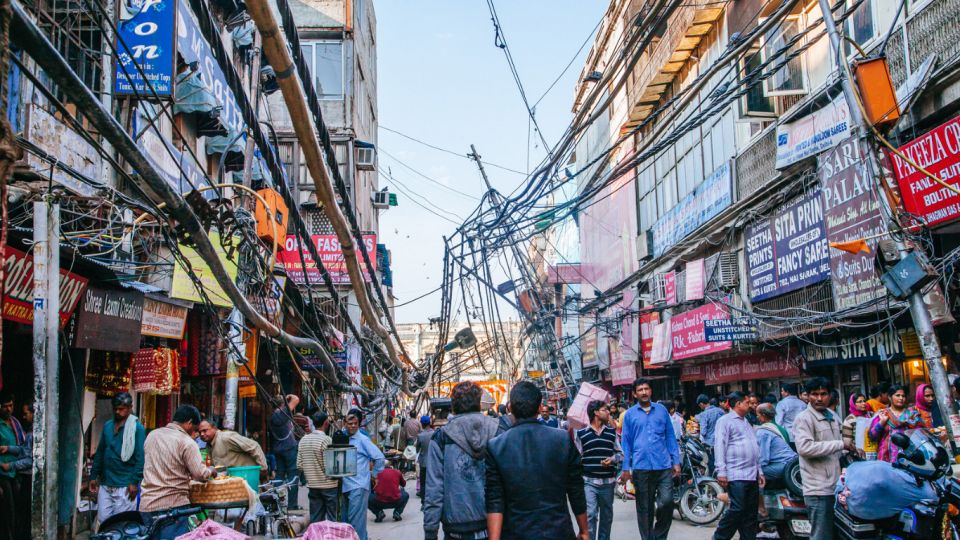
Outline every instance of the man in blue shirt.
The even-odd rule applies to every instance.
[[[633,383],[634,395],[638,402],[624,414],[621,438],[624,461],[621,481],[632,479],[636,492],[635,498],[638,526],[641,537],[645,540],[666,540],[672,522],[673,500],[673,478],[679,476],[681,471],[678,445],[669,413],[665,407],[652,401],[652,391],[648,379],[638,378]]]
[[[145,429],[132,414],[132,396],[126,392],[121,392],[112,399],[114,418],[105,423],[93,461],[90,484],[90,491],[98,495],[98,519],[100,523],[111,516],[121,512],[136,510],[136,503],[140,484],[143,478]]]
[[[786,465],[798,456],[789,445],[786,435],[785,430],[774,422],[775,414],[775,408],[772,404],[764,403],[757,407],[757,415],[761,423],[758,427],[756,435],[760,450],[760,464],[764,476],[768,481],[772,479],[783,479]]]
[[[345,426],[349,436],[349,443],[357,449],[357,472],[355,476],[342,478],[342,490],[346,499],[346,520],[353,526],[360,540],[367,540],[367,517],[368,501],[371,488],[371,477],[376,478],[385,466],[385,456],[371,441],[367,436],[360,432],[360,425],[363,415],[358,409],[351,409],[345,419]]]
[[[776,406],[776,423],[785,429],[793,438],[793,424],[796,416],[802,412],[807,408],[807,404],[797,396],[798,394],[799,384],[795,383],[788,383],[781,386],[781,393],[782,399]]]
[[[715,430],[716,422],[725,414],[724,410],[712,403],[709,397],[704,394],[697,396],[697,404],[702,412],[696,416],[697,421],[700,429],[700,437],[706,446],[709,458],[709,470],[711,474],[715,471],[715,462],[713,448],[715,441]]]

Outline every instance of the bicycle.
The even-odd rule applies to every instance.
[[[261,491],[258,496],[259,504],[255,511],[254,518],[245,524],[245,533],[250,536],[261,534],[283,538],[297,538],[296,534],[291,523],[287,508],[288,504],[287,497],[288,489],[299,482],[299,478],[293,478],[288,483],[278,479],[261,486]]]

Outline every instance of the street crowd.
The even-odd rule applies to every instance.
[[[893,462],[899,449],[890,442],[893,435],[915,427],[935,428],[943,425],[929,384],[917,387],[913,406],[908,406],[906,386],[877,384],[868,394],[849,395],[846,419],[837,415],[838,395],[824,377],[782,386],[780,398],[735,392],[721,398],[701,395],[696,399],[697,415],[686,416],[683,404],[671,400],[655,402],[650,382],[640,377],[632,385],[635,404],[621,413],[619,404],[593,400],[586,408],[589,424],[578,429],[543,402],[542,392],[531,382],[519,382],[511,389],[508,405],[481,413],[482,388],[469,381],[453,387],[448,407],[432,408],[432,415],[398,418],[378,430],[388,455],[415,461],[419,470],[416,493],[422,500],[424,538],[457,540],[570,539],[610,539],[616,484],[632,484],[640,539],[666,540],[673,516],[675,480],[681,473],[680,439],[685,435],[699,437],[707,449],[710,470],[724,489],[728,505],[713,535],[716,540],[755,538],[766,512],[761,494],[767,482],[783,479],[788,465],[799,455],[804,503],[808,510],[814,540],[833,538],[834,493],[844,453]],[[272,471],[278,478],[295,481],[289,493],[290,509],[297,509],[298,483],[308,488],[309,520],[349,522],[361,540],[367,540],[368,511],[378,523],[392,510],[392,520],[400,521],[409,500],[404,476],[369,437],[362,410],[354,409],[339,420],[319,411],[305,416],[296,395],[284,396],[267,422],[272,444],[268,455],[256,441],[224,428],[191,405],[181,405],[166,426],[147,432],[132,412],[133,398],[126,392],[112,398],[113,417],[104,424],[91,465],[89,490],[96,495],[99,523],[118,513],[135,510],[151,515],[190,506],[190,482],[206,480],[231,467],[260,467],[262,480]],[[12,395],[0,393],[0,540],[29,537],[32,407],[24,404],[15,416]],[[339,479],[328,477],[323,456],[336,436],[356,449],[356,474]],[[186,517],[160,531],[163,539],[187,532]],[[855,444],[855,426],[860,418],[869,421],[863,448]],[[960,394],[960,379],[952,389]]]

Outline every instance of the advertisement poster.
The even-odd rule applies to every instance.
[[[174,26],[176,14],[176,0],[131,0],[133,1],[120,3],[120,20],[117,25],[116,49],[119,54],[114,69],[114,94],[119,95],[142,94],[148,96],[153,95],[146,81],[149,81],[158,96],[169,96],[173,94],[173,82],[177,49],[174,45]]]
[[[693,310],[673,315],[669,321],[672,351],[672,359],[680,360],[731,349],[732,343],[728,341],[724,342],[706,342],[703,320],[716,319],[726,319],[730,317],[727,308],[719,304],[707,304]]]
[[[894,153],[890,152],[889,158],[900,189],[904,208],[912,214],[919,216],[929,226],[956,220],[960,215],[960,196],[949,189],[931,179]],[[960,116],[951,120],[920,137],[902,146],[898,150],[918,165],[948,184],[954,186],[960,185]]]
[[[203,259],[193,248],[180,244],[179,248],[199,280],[201,286],[212,304],[221,307],[229,308],[233,307],[233,303],[219,284],[209,267]],[[170,293],[171,297],[202,304],[203,300],[189,274],[179,264],[175,264],[174,268],[172,288]],[[237,271],[237,262],[227,259],[226,252],[221,244],[219,233],[211,232],[209,238],[221,262],[232,281],[236,281]]]
[[[33,283],[34,258],[12,247],[7,246],[5,250],[3,290],[4,298],[2,319],[32,325],[34,312]],[[60,273],[60,326],[62,329],[77,306],[88,283],[87,279],[61,268]]]
[[[820,191],[814,190],[777,209],[772,216],[745,228],[745,252],[749,297],[752,303],[784,294],[830,278],[830,257],[823,217],[823,210]]]
[[[288,235],[282,249],[277,255],[278,262],[282,263],[289,278],[299,285],[306,284],[308,279],[311,285],[320,285],[324,283],[319,269],[308,249],[303,249],[296,235]],[[350,284],[351,282],[338,237],[334,234],[326,235],[312,235],[311,239],[315,246],[323,266],[330,275],[334,284]],[[376,270],[376,234],[365,234],[363,240],[365,249],[375,270]],[[365,270],[366,266],[358,249],[357,254],[361,269]],[[303,260],[306,264],[306,274],[304,271],[300,256],[301,248],[303,252]],[[364,278],[366,282],[370,282],[370,275],[364,271]]]
[[[883,297],[887,292],[876,276],[874,266],[877,239],[887,230],[879,209],[879,202],[876,195],[877,189],[869,173],[869,169],[862,157],[860,146],[856,138],[850,138],[832,150],[818,157],[818,167],[821,181],[824,218],[829,242],[846,242],[866,238],[871,252],[861,252],[854,254],[835,249],[829,251],[835,306],[838,311],[853,308]]]
[[[654,328],[660,321],[660,315],[656,312],[648,312],[639,315],[640,329],[640,352],[645,366],[650,363],[653,347],[653,332]]]
[[[667,305],[672,305],[677,304],[676,274],[673,270],[664,274],[664,279],[665,301]]]
[[[701,258],[688,262],[685,266],[685,301],[699,300],[704,298],[705,282],[705,260]]]
[[[716,169],[699,185],[676,205],[665,213],[653,226],[653,247],[654,257],[659,257],[668,249],[675,245],[732,204],[732,168],[729,160]]]
[[[780,169],[834,147],[850,135],[849,110],[843,95],[841,93],[828,105],[796,120],[778,125],[776,135],[776,168]]]

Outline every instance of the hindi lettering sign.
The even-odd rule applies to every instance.
[[[680,382],[689,382],[703,380],[705,379],[705,373],[704,368],[705,364],[684,364],[681,369]]]
[[[33,285],[34,260],[32,256],[7,245],[5,250],[3,290],[4,298],[2,319],[32,325],[34,310]],[[79,302],[88,284],[88,279],[61,268],[60,273],[60,327],[63,328]]]
[[[778,296],[830,278],[830,257],[823,217],[821,194],[818,189],[797,198],[780,208],[770,217],[748,227],[745,232],[745,253],[749,296],[751,301],[755,302]]]
[[[674,360],[680,360],[731,349],[732,343],[728,341],[724,342],[709,342],[705,340],[704,321],[712,319],[729,319],[729,312],[725,306],[710,303],[684,313],[676,314],[669,320],[672,350],[672,356]]]
[[[875,187],[857,138],[849,138],[834,149],[819,157],[818,166],[821,182],[824,219],[829,242],[846,242],[866,238],[871,251],[854,254],[835,249],[829,251],[835,306],[837,310],[851,309],[880,298],[886,294],[885,289],[876,276],[874,265],[877,239],[887,231],[881,213]]]
[[[667,305],[672,305],[677,304],[676,274],[673,270],[664,274],[664,281],[665,301]]]
[[[960,197],[948,188],[936,182],[909,164],[898,155],[891,152],[889,158],[900,188],[904,207],[910,213],[921,217],[928,226],[954,221],[960,216]],[[956,117],[918,138],[900,147],[899,151],[917,164],[949,185],[956,186],[960,185],[960,117]]]

